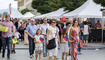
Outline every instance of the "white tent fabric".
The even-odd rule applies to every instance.
[[[11,17],[14,18],[22,18],[23,16],[17,9],[11,8]],[[4,13],[5,12],[9,13],[9,9],[2,9],[1,11],[0,9],[0,14]]]
[[[75,10],[63,15],[64,16],[68,18],[80,18],[78,17],[85,18],[101,18],[102,16],[102,12],[100,11],[101,9],[101,5],[99,5],[94,2],[92,1],[94,0],[89,0],[86,2],[80,7],[76,9]]]
[[[31,18],[35,16],[35,15],[30,12],[26,12],[23,16],[23,18]]]
[[[14,18],[22,18],[24,16],[16,9],[12,9],[11,13],[11,17]]]
[[[57,11],[55,11],[45,14],[38,16],[35,17],[35,19],[46,18],[51,19],[56,18],[54,19],[61,18],[59,17],[68,11],[64,11],[64,8],[62,8],[58,9]]]

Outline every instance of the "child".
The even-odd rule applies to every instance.
[[[16,37],[19,42],[19,39],[21,35],[17,30],[16,33]]]
[[[41,56],[43,49],[44,36],[42,34],[41,36],[41,31],[42,30],[38,29],[35,36],[33,37],[35,37],[34,42],[35,43],[35,47],[36,59],[34,60],[37,60],[38,54],[39,56],[39,60],[42,60],[42,56]]]
[[[16,53],[15,48],[15,44],[19,42],[17,41],[16,37],[12,36],[12,40],[11,51],[12,49],[11,53]]]
[[[84,36],[84,43],[87,44],[88,42],[89,31],[89,27],[86,21],[84,23],[84,28],[83,32]]]
[[[61,46],[62,56],[62,60],[64,60],[64,55],[66,55],[66,60],[67,60],[67,55],[68,57],[69,51],[68,40],[69,38],[67,36],[66,29],[63,31],[63,35],[61,37]]]

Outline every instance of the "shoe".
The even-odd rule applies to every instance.
[[[6,57],[4,56],[6,55],[2,54],[2,58]]]
[[[79,52],[78,55],[81,55],[83,53]]]
[[[33,58],[33,55],[30,55],[30,58]]]
[[[70,56],[71,56],[70,52],[69,55]]]
[[[13,53],[16,53],[15,49],[14,51],[13,49]]]
[[[10,56],[7,56],[8,59],[10,59]]]
[[[48,54],[44,54],[43,57],[46,57],[47,55]]]
[[[11,50],[11,55],[13,52],[13,50]]]

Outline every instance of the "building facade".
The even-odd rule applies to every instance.
[[[16,0],[14,1],[18,1],[18,7],[19,11],[23,10],[23,9],[27,8],[32,11],[30,12],[33,13],[35,15],[39,15],[41,14],[37,12],[37,10],[32,8],[31,6],[32,0]]]

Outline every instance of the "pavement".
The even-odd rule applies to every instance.
[[[90,43],[86,45],[88,46],[87,47],[83,47],[83,48],[81,53],[83,54],[79,55],[79,60],[105,60],[105,44],[101,43]],[[17,44],[16,45],[16,54],[11,54],[11,56],[10,60],[35,60],[35,56],[32,58],[30,58],[29,53],[28,47],[29,49],[28,45],[24,45],[22,41],[21,43]],[[57,53],[59,53],[57,57],[57,60],[62,60],[61,57],[61,52],[59,49],[59,52]],[[2,55],[0,52],[0,60],[8,60],[7,57],[6,55],[5,58],[3,58],[1,57]],[[42,60],[49,60],[48,56],[46,57],[42,57]],[[68,56],[68,60],[71,60],[71,56]]]
[[[105,48],[105,43],[88,43],[86,47],[83,46],[83,49],[100,49]],[[16,48],[19,49],[25,49],[23,48],[28,49],[29,47],[29,45],[24,45],[24,42],[20,42],[19,44],[16,44]]]
[[[105,49],[98,49],[94,50],[82,50],[82,54],[80,55],[79,56],[79,60],[105,60]],[[29,54],[28,49],[22,49],[24,50],[18,49],[16,50],[16,54],[11,54],[11,56],[10,60],[35,60],[35,56],[32,58],[29,57]],[[61,53],[59,52],[57,60],[61,60]],[[7,57],[3,58],[1,57],[1,53],[0,56],[0,60],[8,60]],[[42,60],[49,60],[49,58],[47,57],[43,57]],[[68,56],[68,60],[71,60],[71,58],[72,57]]]

